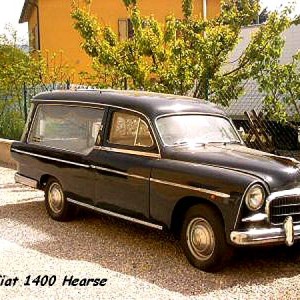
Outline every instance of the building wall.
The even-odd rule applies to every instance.
[[[29,41],[29,43],[30,48],[36,48],[36,44],[38,40],[38,36],[36,36],[38,25],[37,9],[35,6],[32,10],[31,15],[28,22]]]
[[[78,33],[73,27],[73,21],[70,15],[71,11],[71,1],[51,0],[39,0],[40,28],[40,38],[41,49],[45,56],[46,49],[50,53],[63,51],[63,56],[69,65],[73,66],[77,71],[90,70],[90,59],[80,47],[81,39]],[[108,1],[98,0],[93,0],[91,8],[92,13],[96,15],[101,23],[112,27],[118,33],[118,19],[127,18],[128,14],[122,0],[112,0]],[[181,0],[139,0],[139,7],[143,15],[154,15],[159,21],[164,22],[167,15],[173,14],[177,18],[182,18]],[[215,17],[219,12],[220,8],[220,0],[208,0],[207,11],[207,18]],[[196,16],[202,17],[202,0],[194,0],[194,12]],[[29,32],[32,32],[36,22],[36,11],[35,8],[29,22]]]

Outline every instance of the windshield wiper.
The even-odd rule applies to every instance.
[[[241,144],[241,142],[239,141],[224,141],[226,142],[222,141],[213,141],[211,142],[206,143],[209,144],[221,144],[227,146],[225,145],[234,144]]]
[[[231,141],[227,142],[224,142],[224,145],[231,144],[243,144],[239,141]]]
[[[181,141],[176,141],[178,142],[174,142],[173,145],[173,146],[188,145],[198,145],[205,146],[206,144],[202,142],[197,142]]]
[[[188,144],[188,142],[186,141],[177,141],[172,144],[174,145],[181,145]]]

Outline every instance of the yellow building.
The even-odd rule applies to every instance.
[[[20,19],[20,23],[28,22],[29,35],[30,45],[31,49],[41,50],[44,54],[46,50],[50,53],[58,53],[61,49],[68,60],[68,64],[72,66],[78,71],[85,70],[89,70],[90,62],[89,58],[80,47],[81,39],[78,32],[73,27],[73,21],[70,15],[71,11],[71,0],[25,0]],[[119,35],[120,40],[126,38],[131,35],[130,25],[127,12],[122,0],[93,0],[91,10],[93,14],[97,15],[100,22],[113,28]],[[178,19],[183,17],[181,8],[182,0],[139,0],[138,5],[143,15],[154,15],[156,19],[164,22],[167,15],[173,14]],[[194,0],[194,11],[195,15],[205,18],[211,18],[216,16],[220,10],[220,0]]]

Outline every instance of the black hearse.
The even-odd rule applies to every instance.
[[[291,245],[300,235],[300,162],[289,158],[280,157],[250,149],[245,146],[231,122],[220,109],[204,101],[185,97],[142,92],[97,90],[93,91],[57,91],[39,94],[33,99],[30,116],[21,141],[13,144],[11,150],[13,157],[20,163],[15,178],[17,182],[44,190],[46,209],[52,218],[59,221],[70,220],[76,205],[159,229],[167,228],[178,234],[184,251],[189,261],[198,268],[208,271],[219,269],[229,256],[234,245],[258,245],[280,243]]]

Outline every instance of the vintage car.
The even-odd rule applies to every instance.
[[[275,244],[285,243],[290,246],[300,235],[300,163],[294,159],[277,156],[247,148],[232,123],[219,108],[205,101],[186,97],[143,92],[105,90],[79,91],[56,91],[39,94],[32,101],[31,111],[21,141],[13,143],[11,150],[13,158],[20,163],[15,178],[16,182],[45,191],[45,204],[47,211],[52,218],[59,221],[70,220],[79,206],[158,229],[169,229],[180,239],[183,250],[191,264],[204,271],[216,271],[230,258],[234,246]]]

